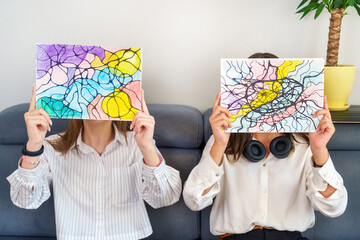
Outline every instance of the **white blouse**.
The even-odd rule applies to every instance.
[[[173,168],[166,165],[164,159],[158,167],[151,167],[144,164],[142,155],[137,145],[132,132],[127,132],[127,144],[124,136],[115,130],[115,139],[106,147],[105,151],[101,156],[92,148],[83,142],[80,134],[76,143],[65,155],[55,151],[48,142],[44,141],[45,152],[41,155],[39,165],[31,171],[20,167],[7,178],[11,186],[11,198],[14,204],[21,208],[36,209],[50,197],[49,183],[53,185],[54,203],[56,222],[57,239],[81,240],[114,239],[140,239],[150,235],[152,230],[143,199],[154,208],[158,208],[170,205],[178,201],[181,193],[181,183],[179,172]],[[46,139],[56,139],[58,135],[52,135]]]
[[[210,229],[213,235],[220,235],[228,233],[245,233],[252,230],[256,225],[279,230],[298,231],[304,231],[308,228],[314,226],[315,220],[314,210],[318,210],[327,217],[335,217],[341,215],[346,209],[348,196],[342,178],[336,170],[330,157],[322,168],[313,168],[311,159],[312,155],[310,147],[304,143],[295,143],[295,151],[285,159],[277,159],[270,153],[268,157],[256,163],[251,162],[242,156],[235,164],[228,161],[225,154],[223,162],[219,167],[209,154],[214,141],[213,135],[206,145],[200,162],[191,172],[184,186],[183,198],[188,207],[194,211],[201,210],[212,204],[215,197],[210,216]],[[328,184],[337,189],[329,198],[325,198],[318,192],[326,190]],[[214,185],[208,193],[202,196],[203,191]]]

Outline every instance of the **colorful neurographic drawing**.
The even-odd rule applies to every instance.
[[[229,109],[231,116],[229,119],[233,127],[228,129],[227,132],[314,132],[322,117],[314,118],[311,116],[318,110],[323,108],[324,86],[324,63],[322,59],[221,59],[221,106]]]
[[[141,110],[141,48],[125,48],[98,46],[66,45],[54,44],[39,44],[36,51],[37,57],[36,104],[36,108],[42,108],[53,118],[80,119],[117,120],[132,120],[137,111]]]

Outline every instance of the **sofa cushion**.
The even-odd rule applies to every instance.
[[[153,115],[156,121],[154,136],[158,147],[192,148],[197,148],[201,146],[203,138],[203,122],[202,115],[199,110],[193,107],[182,105],[150,104],[148,106],[150,114]],[[8,108],[0,112],[0,140],[0,144],[24,144],[27,140],[26,126],[24,120],[24,113],[29,109],[29,104],[20,104]],[[47,136],[52,134],[59,133],[65,130],[68,124],[69,120],[61,119],[53,119],[53,125],[51,131]]]

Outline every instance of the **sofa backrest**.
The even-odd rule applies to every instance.
[[[336,169],[344,179],[344,184],[348,192],[348,203],[347,208],[343,215],[336,218],[329,218],[324,216],[320,213],[316,211],[316,219],[315,226],[302,234],[310,240],[314,239],[319,240],[324,239],[328,240],[349,239],[359,239],[360,233],[359,222],[360,224],[360,124],[355,124],[335,123],[336,132],[328,144],[328,148]],[[218,239],[218,237],[211,235],[209,228],[209,215],[211,210],[211,206],[201,211],[201,233],[202,239]],[[212,134],[209,118],[212,113],[212,109],[208,109],[203,113],[204,125],[204,143],[206,143]]]
[[[5,178],[11,174],[17,167],[18,160],[21,156],[20,150],[27,140],[27,134],[24,119],[24,113],[28,110],[29,104],[19,104],[6,109],[0,112],[0,226],[0,236],[22,236],[55,237],[55,222],[53,201],[52,197],[35,210],[27,210],[21,209],[12,204],[10,197],[10,187]],[[201,155],[201,149],[203,142],[203,123],[202,114],[195,108],[189,106],[177,105],[171,105],[149,104],[148,107],[150,112],[154,117],[156,121],[154,137],[158,147],[169,165],[180,171],[183,182],[187,179],[188,175],[192,169],[197,163]],[[147,207],[154,233],[147,239],[195,239],[200,237],[200,213],[189,210],[181,197],[179,202],[171,206],[155,210],[148,206]],[[53,125],[50,134],[59,133],[65,130],[69,122],[68,120],[53,119]]]

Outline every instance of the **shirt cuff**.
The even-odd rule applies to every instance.
[[[312,167],[313,169],[313,179],[314,187],[319,191],[325,191],[329,183],[332,186],[337,189],[340,189],[342,184],[342,179],[339,177],[337,172],[334,166],[330,156],[329,157],[329,158],[325,164],[320,168]]]
[[[166,170],[166,166],[165,162],[162,157],[162,156],[158,154],[160,161],[159,165],[158,165],[154,167],[146,165],[146,164],[143,158],[143,171],[145,176],[149,176],[150,177],[154,175],[162,175]]]
[[[39,161],[39,163],[35,168],[31,169],[26,169],[21,167],[22,157],[21,157],[18,162],[18,171],[19,175],[30,181],[34,179],[38,178],[38,175],[39,177],[41,172],[40,165],[41,164]]]
[[[197,168],[198,170],[196,174],[197,176],[201,178],[205,188],[211,186],[218,181],[219,181],[224,174],[224,169],[223,162],[220,166],[216,164],[216,163],[209,154],[209,155],[203,157],[205,158],[200,161],[200,162]],[[223,159],[227,158],[226,157],[224,153]]]

